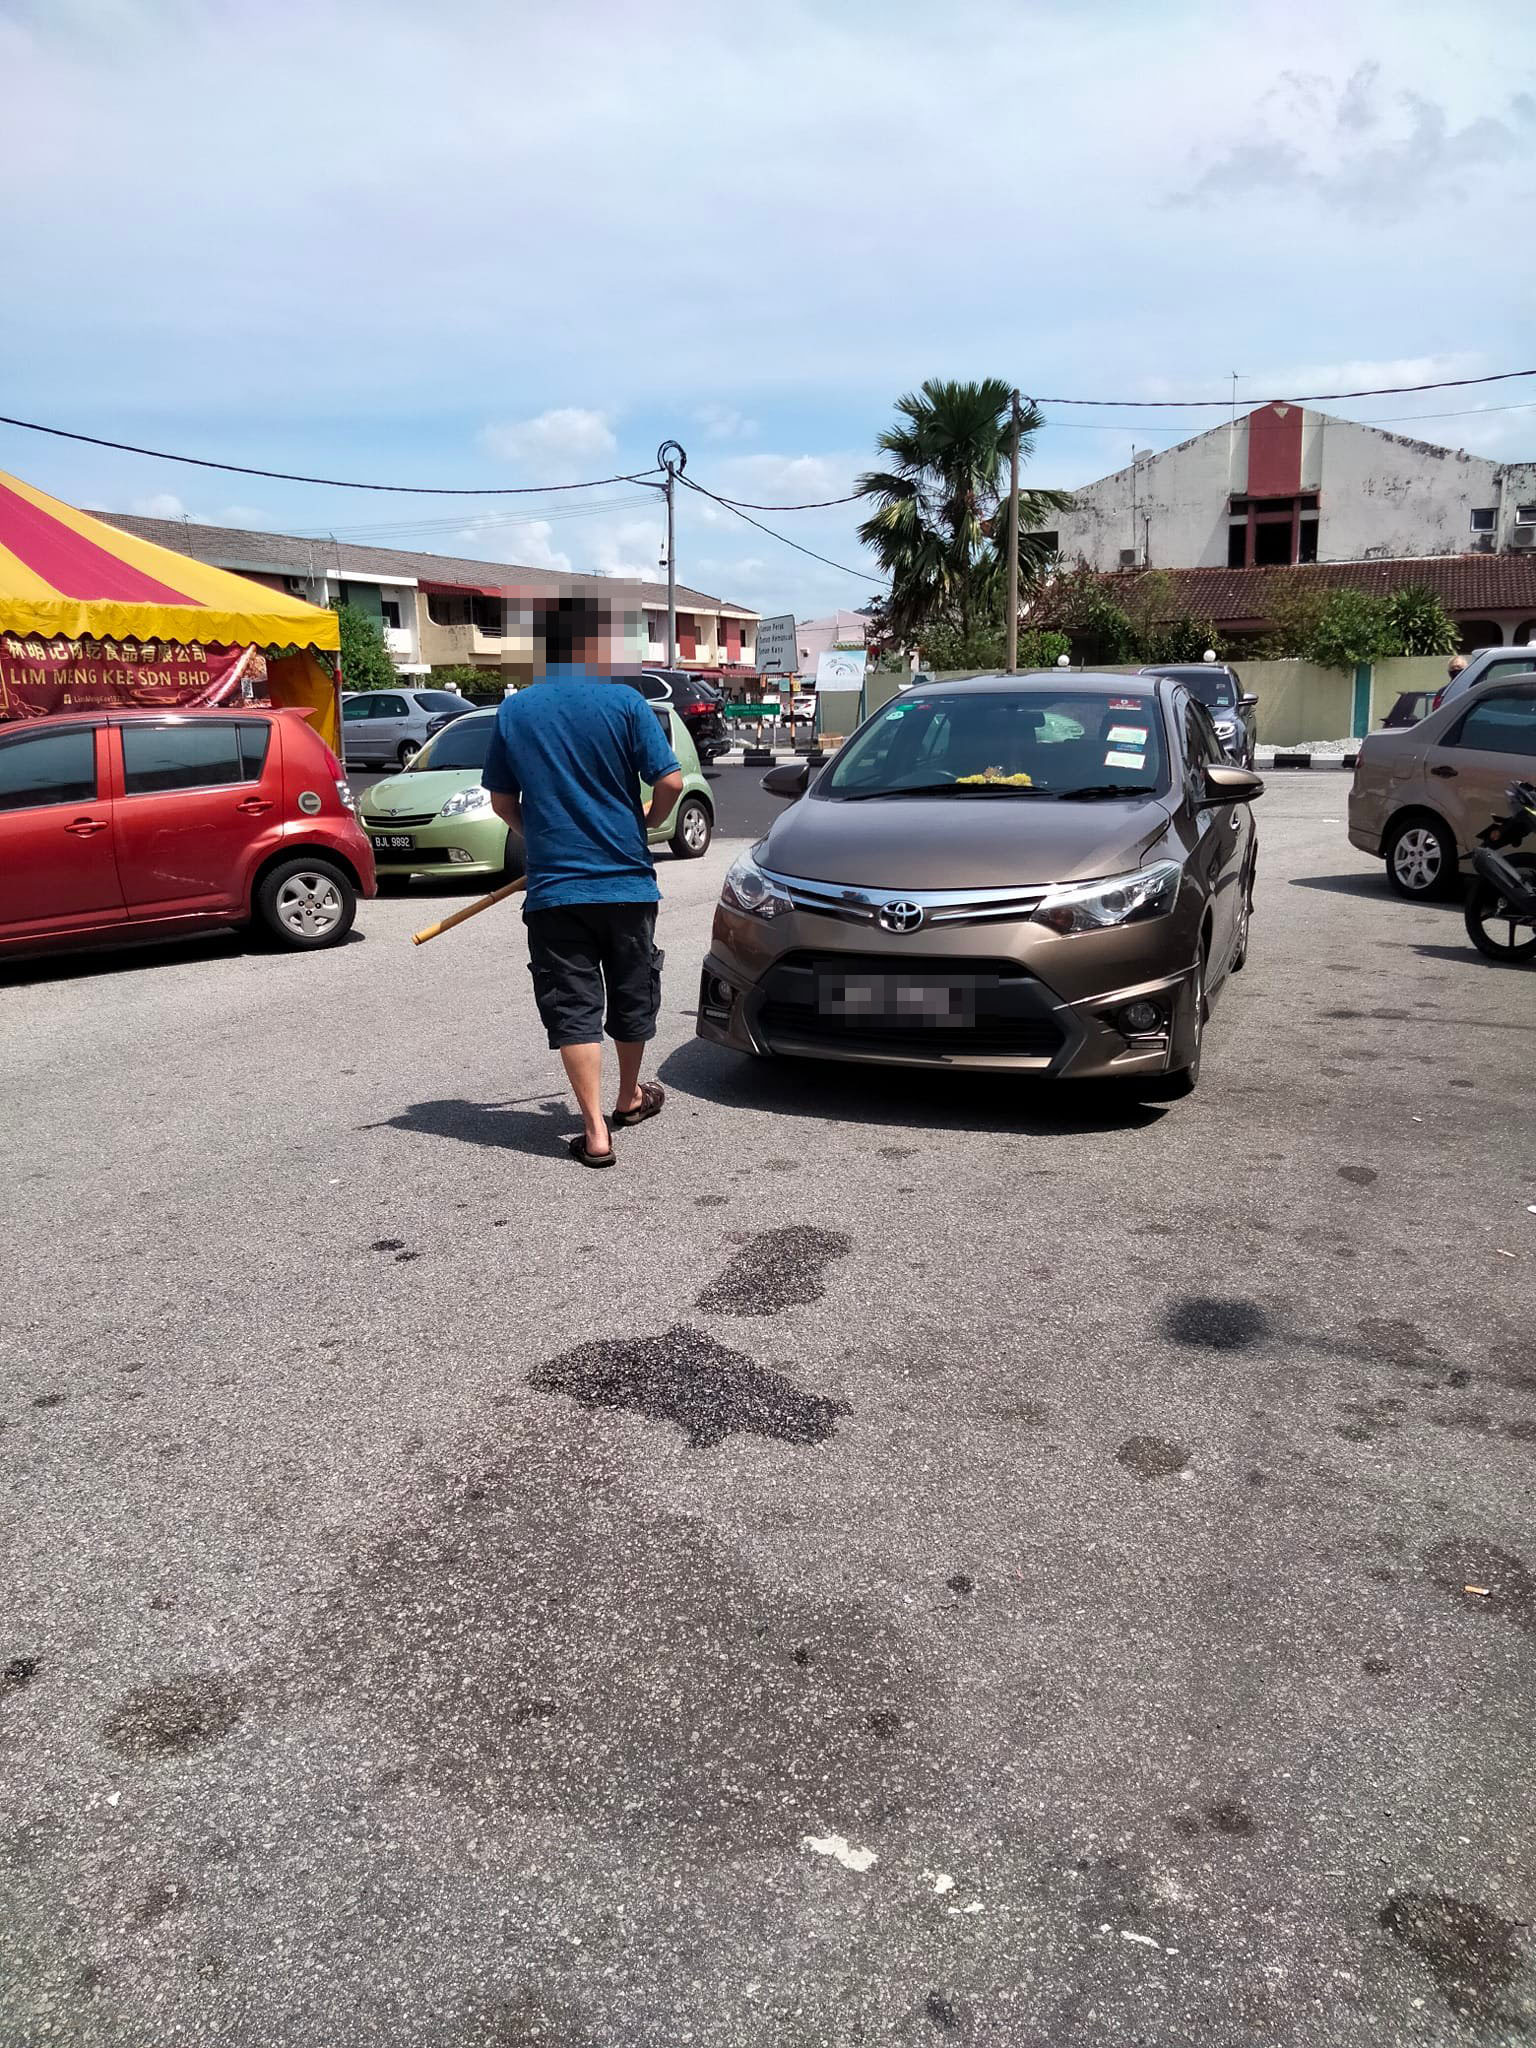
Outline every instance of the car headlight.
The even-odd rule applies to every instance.
[[[750,853],[743,853],[731,866],[723,883],[721,900],[724,905],[763,919],[771,919],[792,910],[794,906],[789,896],[759,868]]]
[[[1143,921],[1167,914],[1176,902],[1181,871],[1180,863],[1168,860],[1123,876],[1051,890],[1031,918],[1063,935],[1108,929]]]
[[[439,816],[450,817],[483,810],[490,805],[490,794],[484,787],[474,787],[449,796],[441,807]]]
[[[1236,721],[1229,719],[1217,719],[1215,723],[1215,728],[1219,737],[1226,739],[1235,737],[1238,729]]]

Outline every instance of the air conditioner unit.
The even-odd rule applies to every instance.
[[[305,579],[296,575],[288,575],[284,577],[285,587],[290,594],[302,595],[305,587]]]
[[[1511,534],[1511,547],[1518,549],[1536,549],[1536,524],[1514,525]]]
[[[1135,568],[1141,566],[1141,551],[1135,547],[1130,547],[1119,550],[1119,566],[1123,569]]]

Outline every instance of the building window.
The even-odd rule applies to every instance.
[[[653,646],[659,644],[662,637],[661,620],[656,614],[647,614],[646,619],[648,643]]]
[[[1242,568],[1247,566],[1247,546],[1248,526],[1246,520],[1234,521],[1229,527],[1228,542],[1228,567],[1233,568]]]
[[[1536,523],[1536,501],[1518,506],[1516,512],[1516,522],[1520,524],[1531,524]]]
[[[401,624],[401,606],[397,599],[382,598],[381,603],[382,622],[386,628],[398,630]]]
[[[1300,496],[1298,502],[1301,510],[1317,510],[1319,505],[1319,495],[1315,493],[1305,493]]]
[[[1473,508],[1470,514],[1471,530],[1475,532],[1490,532],[1496,530],[1497,520],[1497,507]]]
[[[1319,521],[1316,517],[1300,519],[1298,530],[1298,545],[1297,560],[1301,563],[1315,563],[1317,558]]]
[[[1287,566],[1293,562],[1293,530],[1291,520],[1262,520],[1256,523],[1254,533],[1254,566]]]
[[[445,593],[429,592],[427,599],[428,616],[431,622],[440,626],[449,626],[466,623],[465,599]]]

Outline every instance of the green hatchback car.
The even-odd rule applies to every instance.
[[[380,886],[442,871],[512,880],[523,872],[523,847],[494,812],[480,780],[497,713],[489,710],[459,717],[427,742],[406,770],[379,782],[360,796],[358,819],[372,844]],[[714,827],[713,799],[692,740],[680,717],[666,705],[652,707],[668,721],[669,740],[684,775],[683,793],[669,818],[649,835],[652,846],[667,845],[678,858],[697,859],[709,849]]]

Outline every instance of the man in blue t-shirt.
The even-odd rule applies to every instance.
[[[610,679],[609,618],[596,601],[565,598],[546,615],[543,680],[502,702],[481,778],[497,815],[524,836],[527,883],[524,915],[535,998],[552,1047],[559,1051],[583,1118],[584,1130],[570,1145],[572,1156],[589,1167],[611,1167],[615,1155],[600,1101],[603,1030],[616,1041],[619,1076],[613,1124],[631,1126],[659,1113],[665,1098],[661,1085],[638,1080],[646,1042],[655,1035],[663,956],[653,942],[659,893],[646,830],[667,820],[682,794],[682,773],[654,710],[636,690]],[[653,785],[649,810],[641,804],[640,783]]]

